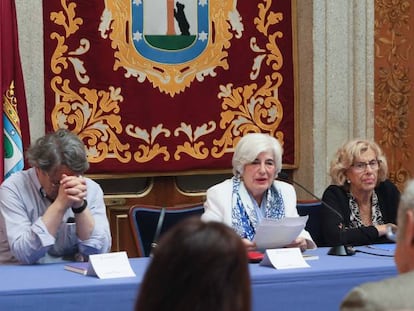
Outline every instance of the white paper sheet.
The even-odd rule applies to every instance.
[[[301,252],[299,248],[285,248],[281,249],[270,249],[266,250],[265,255],[263,259],[260,264],[266,266],[272,266],[277,269],[307,268],[310,267],[304,259]]]
[[[129,260],[125,251],[120,252],[116,252],[101,254],[89,255],[89,264],[88,274],[92,274],[92,271],[89,270],[92,269],[95,274],[102,279],[113,278],[132,277],[136,276],[130,265]]]
[[[263,251],[267,249],[271,249],[283,247],[289,244],[298,237],[301,231],[305,228],[308,216],[302,216],[298,217],[285,217],[281,219],[277,220],[273,219],[263,219],[257,228],[254,240],[258,249]]]

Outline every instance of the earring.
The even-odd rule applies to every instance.
[[[346,183],[350,184],[352,182],[348,179],[347,178]]]

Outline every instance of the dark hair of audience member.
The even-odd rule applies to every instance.
[[[135,307],[135,311],[159,311],[163,310],[178,311],[251,311],[251,301],[250,278],[248,268],[248,261],[245,248],[241,240],[232,229],[222,223],[214,222],[203,222],[197,218],[190,218],[181,222],[161,237],[160,242],[153,252],[153,256],[144,277]]]

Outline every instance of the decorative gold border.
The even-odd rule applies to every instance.
[[[80,37],[79,46],[70,46],[67,39],[77,33],[83,23],[83,19],[76,15],[76,3],[65,0],[61,0],[62,11],[51,13],[50,18],[55,24],[62,27],[64,34],[52,33],[51,38],[57,42],[50,66],[55,76],[51,82],[51,87],[55,94],[56,101],[51,117],[54,128],[65,127],[70,128],[80,136],[87,144],[89,162],[98,163],[112,157],[123,164],[133,161],[146,164],[159,155],[167,162],[173,157],[178,161],[183,153],[195,159],[204,159],[210,156],[218,159],[227,153],[231,153],[241,136],[248,132],[265,132],[279,139],[283,145],[285,134],[278,129],[283,116],[284,105],[291,103],[281,103],[278,98],[278,90],[283,81],[283,77],[279,71],[282,67],[284,58],[277,42],[284,35],[279,31],[268,33],[269,27],[278,23],[284,18],[282,13],[272,11],[273,0],[257,1],[258,14],[255,19],[256,28],[268,42],[263,46],[258,46],[255,36],[250,38],[251,48],[257,55],[250,75],[253,82],[247,85],[236,86],[231,83],[221,85],[217,95],[222,101],[221,121],[218,125],[214,121],[196,126],[183,123],[175,129],[168,129],[161,123],[150,129],[143,128],[136,124],[121,125],[121,104],[124,100],[122,87],[115,85],[108,86],[107,90],[99,90],[82,87],[77,90],[72,89],[69,80],[62,77],[63,71],[72,70],[80,84],[87,85],[91,78],[82,57],[90,51],[90,45],[87,39]],[[230,1],[210,0],[211,10],[217,32],[221,34],[216,39],[217,45],[211,44],[205,55],[201,57],[204,63],[196,61],[194,66],[200,76],[206,73],[204,68],[220,66],[227,69],[227,54],[225,50],[230,44],[231,39],[242,36],[241,18],[237,19],[237,0]],[[128,48],[116,32],[125,33],[125,22],[130,16],[129,1],[107,1],[100,27],[101,36],[105,37],[110,26],[112,30],[109,35],[114,51],[114,70],[126,68],[126,78],[133,77],[131,69],[152,73],[147,61],[136,55],[126,57]],[[171,89],[162,89],[162,79],[155,83],[155,74],[149,74],[143,79],[140,75],[136,83],[141,83],[147,79],[155,86],[171,95],[181,91],[192,83],[196,74],[178,87],[174,81]],[[175,151],[157,142],[160,136],[168,137],[172,135],[177,136],[183,135],[188,139],[181,145],[175,146]],[[265,85],[257,85],[254,78],[262,66],[271,66],[273,73],[265,77]],[[221,138],[214,140],[211,150],[207,147],[203,137],[218,128],[225,130]],[[123,144],[118,137],[123,132],[137,140],[138,151],[132,151],[130,144]],[[171,65],[163,68],[164,74],[172,76],[174,70]],[[298,144],[295,136],[295,162]],[[210,55],[220,55],[220,61]],[[232,24],[232,31],[228,30],[228,23]],[[295,105],[297,100],[297,93],[295,88]],[[295,4],[292,8],[292,15],[295,10]],[[295,118],[297,114],[297,107],[295,106]]]

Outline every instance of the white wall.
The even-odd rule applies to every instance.
[[[374,110],[374,57],[373,53],[374,1],[346,0],[297,0],[298,14],[299,91],[300,119],[300,168],[295,174],[294,178],[311,189],[320,197],[330,181],[328,173],[330,161],[338,147],[347,140],[356,137],[373,138],[374,134],[373,116]],[[299,198],[302,193],[298,189]]]
[[[19,44],[24,77],[28,109],[31,136],[32,140],[37,138],[43,135],[45,130],[44,121],[44,108],[43,65],[43,37],[42,6],[42,0],[15,0],[17,13],[19,36]]]

